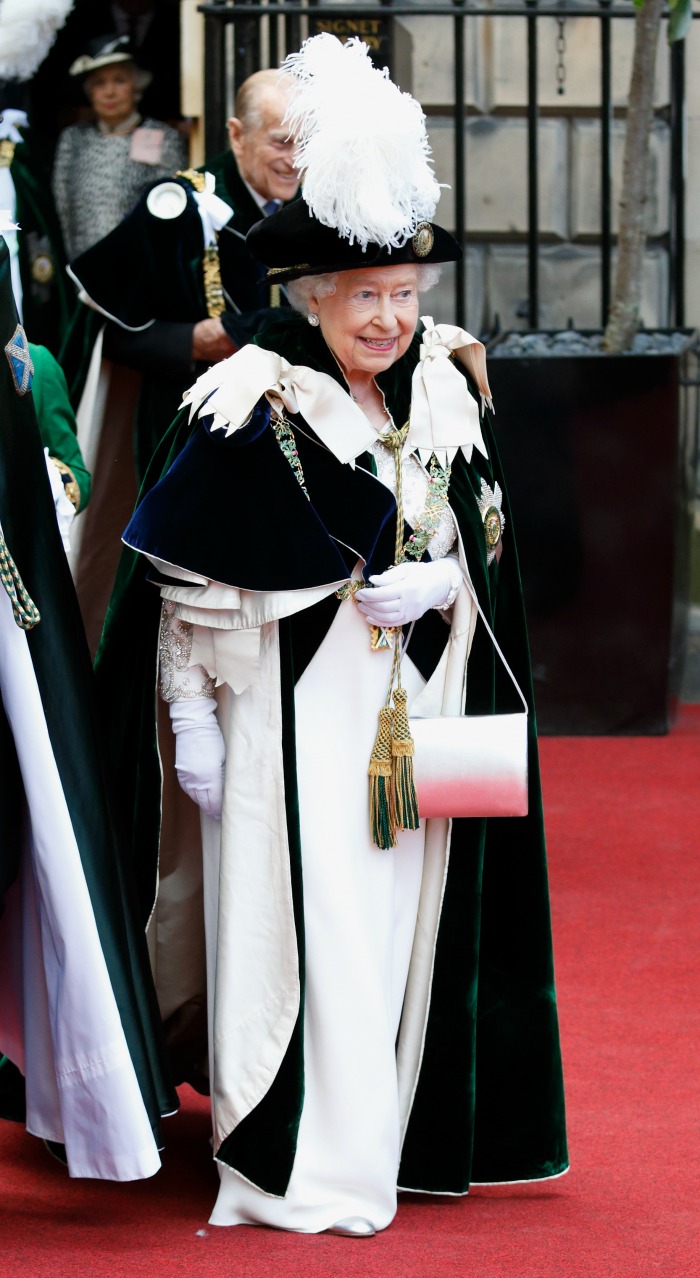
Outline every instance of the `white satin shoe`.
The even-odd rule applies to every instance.
[[[376,1229],[368,1219],[357,1216],[352,1216],[340,1220],[326,1230],[327,1233],[335,1234],[347,1237],[371,1237],[376,1235]]]

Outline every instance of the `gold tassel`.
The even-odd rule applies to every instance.
[[[378,848],[387,849],[395,847],[396,842],[392,796],[392,756],[391,737],[393,712],[389,706],[385,704],[379,712],[379,725],[368,769],[370,781],[370,822],[373,841]]]
[[[402,686],[394,688],[393,697],[394,710],[392,727],[391,750],[393,762],[393,798],[394,822],[397,829],[414,830],[419,828],[419,814],[415,787],[413,762],[414,742],[411,735],[407,711],[407,692]]]
[[[210,245],[205,247],[202,263],[205,299],[208,315],[215,318],[220,316],[226,308],[221,277],[218,245]]]

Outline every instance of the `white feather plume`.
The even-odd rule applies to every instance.
[[[73,5],[73,0],[0,0],[0,80],[14,80],[23,81],[30,78],[47,55],[58,31],[63,25]]]
[[[283,68],[297,81],[284,122],[296,138],[295,162],[300,170],[303,197],[315,217],[324,225],[335,228],[342,237],[365,248],[370,241],[389,247],[402,247],[421,220],[432,220],[441,192],[432,167],[424,114],[418,102],[390,81],[387,69],[379,70],[370,61],[368,46],[355,37],[344,44],[326,32],[306,40],[298,53],[288,55]]]

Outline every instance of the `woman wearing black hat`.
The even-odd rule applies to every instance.
[[[96,118],[90,123],[73,125],[64,130],[58,142],[53,177],[54,196],[70,261],[110,232],[133,207],[142,191],[156,179],[171,175],[186,164],[186,143],[178,131],[154,119],[142,119],[137,108],[139,98],[152,76],[135,65],[127,37],[106,36],[91,42],[89,50],[71,65],[70,75],[84,77],[84,88]]]
[[[487,408],[489,397],[483,346],[461,330],[426,320],[418,339],[418,292],[461,248],[430,219],[440,191],[428,164],[421,108],[372,67],[364,45],[319,35],[286,63],[300,84],[288,121],[298,135],[304,197],[251,230],[249,245],[302,312],[205,374],[186,395],[190,423],[180,418],[154,460],[152,485],[124,535],[129,547],[97,671],[114,712],[112,739],[125,743],[120,762],[125,803],[134,802],[134,844],[147,916],[155,889],[155,852],[144,832],[154,828],[149,788],[158,760],[142,719],[152,708],[158,617],[161,691],[175,732],[177,779],[201,810],[208,1022],[208,1068],[220,1186],[213,1224],[259,1223],[300,1231],[368,1237],[392,1222],[399,1188],[462,1195],[474,1181],[540,1179],[563,1173],[567,1157],[536,744],[531,738],[529,816],[514,821],[447,820],[455,809],[419,822],[412,785],[406,697],[414,714],[460,716],[465,707],[471,713],[503,709],[514,689],[497,668],[492,639],[477,619],[472,584],[520,686],[529,691],[528,656],[516,555]],[[178,865],[164,838],[160,851],[160,893],[150,925],[156,966],[177,1028],[173,975],[179,964],[193,1005],[192,954],[197,911],[183,922],[181,882],[193,879],[192,850]],[[348,133],[350,93],[360,148]]]

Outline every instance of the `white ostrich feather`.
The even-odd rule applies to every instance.
[[[284,120],[296,139],[295,161],[300,171],[303,198],[316,218],[324,225],[335,228],[340,236],[365,248],[370,241],[389,247],[402,247],[421,220],[432,220],[441,192],[431,165],[424,113],[416,100],[393,84],[386,69],[378,70],[370,60],[368,46],[355,37],[344,44],[326,32],[306,40],[298,52],[288,56],[283,67],[297,82]]]
[[[30,78],[47,55],[55,38],[56,33],[63,25],[73,5],[73,0],[0,0],[0,79],[24,81]]]

